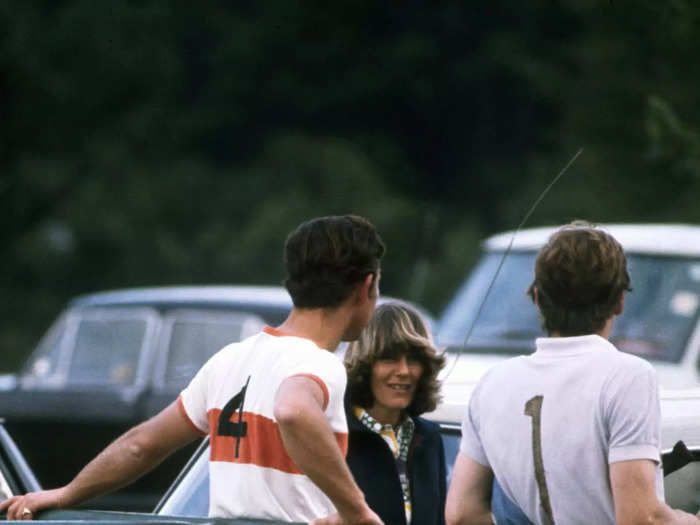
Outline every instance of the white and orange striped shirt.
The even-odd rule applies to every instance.
[[[324,391],[324,413],[344,455],[347,451],[347,426],[343,405],[346,377],[345,368],[335,355],[318,347],[310,339],[282,334],[267,326],[262,332],[243,341],[226,346],[206,363],[179,397],[178,402],[184,416],[200,433],[209,435],[211,440],[210,473],[210,502],[209,515],[213,517],[245,517],[307,522],[336,512],[334,506],[321,490],[300,471],[285,449],[274,414],[274,397],[282,381],[293,376],[302,375],[314,379]]]

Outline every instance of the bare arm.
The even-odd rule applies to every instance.
[[[9,519],[31,519],[32,516],[23,515],[23,509],[28,509],[34,514],[43,509],[69,507],[117,489],[128,484],[154,468],[170,454],[200,436],[180,412],[175,401],[154,417],[128,431],[118,438],[82,469],[70,483],[57,489],[28,494],[24,496],[16,496],[0,504],[0,512],[7,509]]]
[[[274,412],[284,444],[290,456],[296,464],[332,501],[339,513],[339,517],[335,517],[329,520],[320,520],[315,523],[381,524],[381,520],[370,510],[365,501],[363,494],[355,482],[346,464],[334,434],[327,421],[323,412],[323,393],[320,386],[310,378],[302,376],[295,376],[287,379],[282,383],[276,395]]]
[[[700,520],[690,514],[677,510],[672,509],[658,499],[655,490],[655,473],[656,465],[650,460],[635,460],[612,463],[609,468],[617,524],[622,525],[635,525],[639,524],[656,525],[700,525]]]
[[[477,525],[493,525],[494,521],[490,506],[491,489],[493,482],[493,474],[491,470],[470,458],[463,453],[459,453],[456,460],[454,470],[447,497],[445,514],[447,525],[460,525],[464,524]]]

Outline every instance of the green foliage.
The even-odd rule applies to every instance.
[[[438,314],[477,256],[479,238],[516,226],[547,184],[581,146],[585,152],[534,213],[528,225],[560,223],[579,217],[597,221],[700,221],[694,199],[700,186],[699,110],[695,100],[699,75],[694,57],[700,43],[700,9],[692,2],[563,2],[419,3],[221,2],[197,4],[148,0],[102,4],[83,0],[31,1],[0,4],[0,190],[2,255],[0,344],[6,371],[15,368],[68,297],[78,293],[124,286],[196,283],[278,283],[282,281],[281,246],[288,231],[300,221],[316,215],[352,212],[368,216],[378,227],[388,245],[382,292],[419,301]]]

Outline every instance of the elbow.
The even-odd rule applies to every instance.
[[[445,524],[448,525],[459,525],[460,523],[457,516],[451,513],[446,509],[445,516]]]
[[[468,520],[465,519],[464,513],[460,511],[459,507],[455,506],[448,498],[445,508],[445,525],[460,525],[468,523]]]
[[[456,508],[447,504],[445,511],[445,521],[446,525],[492,525],[495,523],[493,516],[489,510],[474,512],[463,509]]]
[[[280,427],[288,428],[296,425],[301,420],[302,409],[293,402],[288,401],[284,401],[279,401],[275,404],[273,412],[274,417]]]
[[[647,525],[667,525],[675,521],[675,517],[673,511],[665,505],[656,505],[648,514],[645,519],[639,522],[640,524]]]
[[[158,457],[160,453],[157,440],[150,439],[146,432],[141,431],[140,427],[136,427],[126,434],[124,437],[123,447],[126,455],[132,462],[139,463],[149,462]]]
[[[675,522],[674,518],[675,518],[673,511],[665,505],[661,504],[651,509],[637,513],[636,515],[625,516],[618,520],[619,525],[668,525]]]

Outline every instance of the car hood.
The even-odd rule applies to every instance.
[[[483,375],[493,366],[513,356],[505,354],[477,354],[466,352],[445,352],[446,363],[438,378],[441,382],[442,402],[436,410],[425,416],[432,420],[442,422],[461,421],[462,413],[474,387]]]
[[[652,363],[657,373],[658,382],[661,387],[665,389],[685,389],[700,386],[700,377],[694,373],[692,367],[685,367],[679,364],[667,363],[656,361]]]

